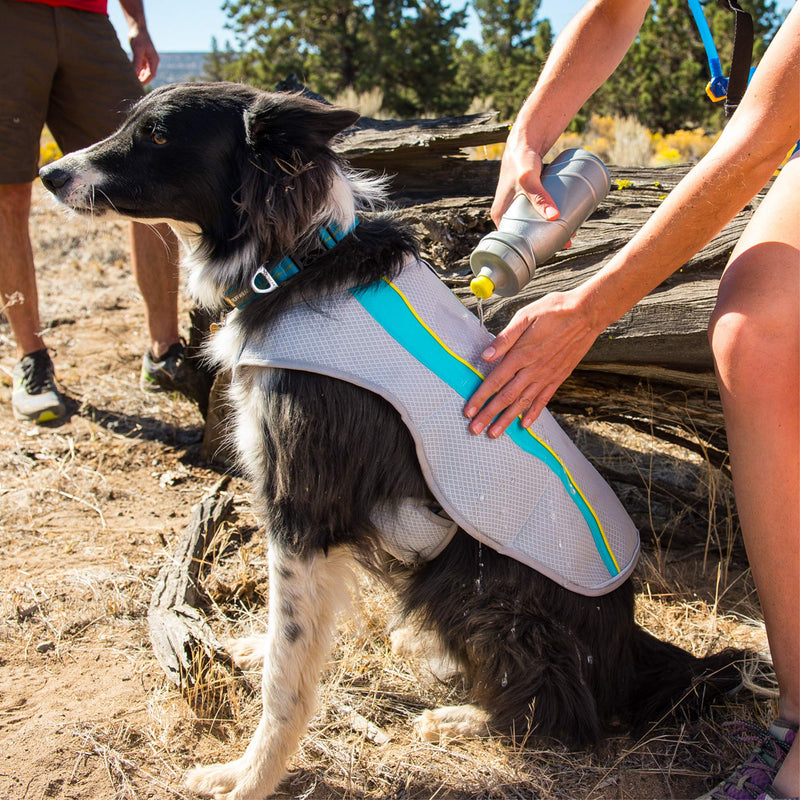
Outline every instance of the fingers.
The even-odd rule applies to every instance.
[[[150,67],[146,64],[142,64],[137,71],[137,77],[140,83],[144,86],[151,82],[154,76],[152,74]]]
[[[560,213],[549,193],[544,188],[537,175],[537,182],[529,181],[527,183],[530,188],[524,190],[524,192],[537,212],[545,219],[549,221],[558,219]],[[523,180],[520,180],[521,185]]]
[[[158,61],[158,57],[152,58],[148,53],[144,53],[136,64],[137,76],[142,85],[146,85],[152,81],[156,75]]]
[[[465,414],[473,417],[468,429],[474,434],[479,434],[485,430],[491,438],[497,438],[520,416],[526,427],[533,423],[549,400],[551,395],[543,393],[544,387],[532,381],[532,370],[523,369],[500,386],[497,392],[492,394],[488,402],[478,410],[468,409]],[[502,381],[502,375],[496,379]],[[469,410],[475,410],[471,416]],[[474,396],[469,403],[474,401]]]
[[[489,375],[468,401],[464,412],[467,417],[471,418],[475,416],[488,400],[516,374],[517,368],[517,361],[512,357],[501,362]],[[482,359],[488,363],[497,362],[507,354],[531,325],[524,308],[514,316],[511,321],[501,333],[497,335],[490,346],[485,349],[481,355]],[[518,367],[524,366],[520,361]]]
[[[485,431],[490,438],[499,438],[517,418],[523,428],[529,428],[538,418],[552,398],[561,382],[560,378],[545,384],[533,381],[533,370],[522,370],[496,392],[484,406],[474,413],[469,428],[470,432],[477,435]],[[466,416],[472,416],[465,411]]]
[[[525,194],[533,204],[537,211],[548,219],[558,218],[558,212],[554,202],[541,184],[542,158],[540,154],[519,141],[512,128],[503,156],[498,184],[491,210],[491,218],[498,226],[504,213],[519,194]]]
[[[528,188],[522,189],[521,182],[517,186],[506,189],[498,189],[491,210],[491,217],[495,224],[499,227],[503,215],[517,196],[522,193],[526,195],[538,214],[548,221],[557,220],[561,214],[552,198],[537,179],[536,183],[532,180],[527,181]]]
[[[468,429],[475,434],[481,433],[498,415],[502,415],[495,424],[501,426],[501,432],[519,414],[527,412],[538,395],[537,386],[533,380],[534,371],[519,354],[511,353],[508,357],[500,361],[469,399],[464,411],[465,416],[473,420]]]
[[[146,85],[152,81],[156,75],[160,58],[148,34],[140,30],[137,34],[130,39],[131,51],[132,51],[134,68],[138,79],[142,85]]]
[[[498,438],[505,432],[508,427],[518,419],[523,428],[530,428],[545,408],[555,392],[557,386],[544,387],[533,395],[530,386],[522,392],[513,405],[508,408],[488,425],[487,434],[490,438]],[[480,426],[480,420],[475,425]]]
[[[491,363],[497,361],[507,354],[525,332],[532,322],[521,316],[518,312],[504,330],[499,333],[492,341],[492,342],[481,354],[481,358],[486,362]]]
[[[549,403],[560,384],[552,383],[541,390],[526,412],[522,414],[521,423],[522,427],[529,428],[536,420]]]

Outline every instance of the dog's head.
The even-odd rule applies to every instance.
[[[194,278],[204,285],[200,299],[208,303],[224,288],[249,279],[249,270],[289,252],[300,252],[320,223],[333,220],[347,225],[370,190],[350,175],[331,147],[332,140],[359,117],[355,112],[319,103],[296,95],[263,92],[243,85],[223,84],[174,84],[152,92],[134,106],[122,126],[104,141],[69,155],[41,169],[42,183],[62,202],[79,213],[100,215],[109,211],[144,222],[168,221],[188,246],[193,264],[208,274]]]

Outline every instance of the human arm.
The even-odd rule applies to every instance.
[[[800,134],[800,8],[794,6],[764,56],[739,107],[712,150],[683,179],[629,243],[589,280],[572,290],[548,295],[520,310],[483,357],[497,366],[467,403],[464,414],[473,418],[469,429],[476,434],[489,427],[489,436],[499,436],[515,417],[522,414],[523,425],[531,425],[561,383],[578,364],[600,333],[701,249],[762,188]]]
[[[640,27],[651,0],[591,0],[580,9],[557,39],[537,83],[520,110],[507,140],[491,215],[496,225],[517,194],[524,192],[538,211],[547,219],[555,219],[558,215],[552,199],[542,187],[540,176],[543,158],[583,104],[619,65]]]
[[[141,84],[146,85],[155,78],[159,62],[159,57],[148,31],[145,16],[143,0],[119,0],[123,14],[127,22],[134,69]]]

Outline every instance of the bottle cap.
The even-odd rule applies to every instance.
[[[470,289],[475,296],[480,299],[489,299],[494,292],[495,286],[492,280],[485,274],[481,274],[470,281]]]

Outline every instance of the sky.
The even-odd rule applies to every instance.
[[[234,37],[224,26],[228,19],[221,9],[222,0],[144,0],[145,12],[151,37],[157,49],[162,52],[210,52],[212,37],[216,38],[219,49],[224,49],[227,40],[235,45]],[[558,33],[582,4],[584,0],[542,0],[539,14],[540,18],[549,18]],[[117,0],[108,0],[109,16],[125,49],[129,49],[127,39],[127,26]],[[453,6],[460,7],[465,3],[453,1]],[[466,34],[474,36],[478,35],[468,30]]]

